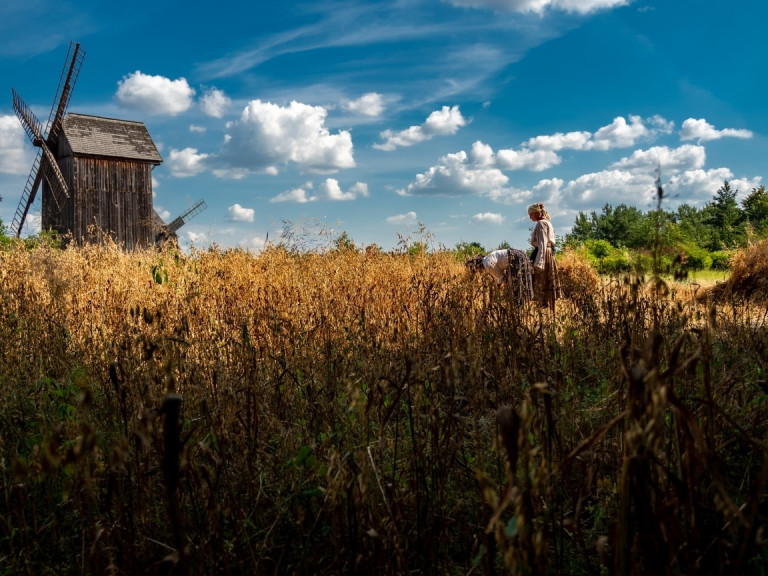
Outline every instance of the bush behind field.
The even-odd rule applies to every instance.
[[[39,249],[0,251],[0,399],[5,407],[0,430],[0,571],[10,573],[404,574],[593,573],[697,573],[719,568],[757,574],[766,566],[760,526],[765,522],[766,355],[768,336],[753,305],[681,302],[654,285],[627,278],[602,284],[588,261],[569,250],[559,256],[564,296],[553,318],[532,305],[513,303],[485,277],[470,277],[451,253],[362,254],[350,249],[306,254],[273,247],[256,256],[240,250],[125,254],[97,247],[58,251],[42,245]]]

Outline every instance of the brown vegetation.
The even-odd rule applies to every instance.
[[[306,254],[273,247],[256,256],[240,250],[125,254],[109,248],[0,251],[0,573],[55,574],[151,573],[228,574],[653,574],[761,573],[765,566],[768,397],[768,331],[754,320],[754,304],[685,302],[631,278],[601,285],[593,271],[573,254],[562,254],[559,265],[564,295],[554,316],[529,304],[513,305],[488,277],[469,275],[450,254],[362,254],[350,249]]]
[[[745,299],[762,302],[768,301],[768,240],[762,240],[734,253],[730,260],[731,273],[727,282],[723,283],[712,288],[711,296],[720,301],[736,298],[741,300]]]

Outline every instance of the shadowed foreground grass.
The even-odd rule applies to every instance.
[[[527,304],[517,304],[484,277],[469,278],[450,254],[394,255],[343,251],[297,254],[274,247],[257,256],[242,251],[126,254],[103,248],[56,251],[44,249],[0,253],[0,574],[654,574],[765,573],[767,357],[765,311],[746,300],[694,300],[662,283],[617,278],[599,288],[594,273],[571,253],[560,264],[565,294],[554,318]]]

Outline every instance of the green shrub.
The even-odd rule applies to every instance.
[[[691,270],[706,270],[712,267],[713,260],[710,254],[706,249],[693,245],[685,245],[680,248],[685,268]]]
[[[650,253],[642,251],[636,251],[632,253],[632,268],[635,273],[639,275],[647,274],[653,271],[653,258]]]
[[[458,260],[462,262],[477,255],[484,255],[486,251],[484,247],[479,242],[461,242],[456,245],[454,250]]]
[[[716,251],[709,253],[712,260],[711,267],[712,269],[721,270],[726,270],[730,268],[730,259],[731,257],[729,253],[724,251]]]
[[[588,251],[588,257],[593,260],[601,261],[616,250],[607,240],[586,240],[585,245]]]

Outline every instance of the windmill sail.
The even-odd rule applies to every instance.
[[[54,196],[58,199],[62,196],[69,197],[68,187],[64,178],[59,169],[55,158],[43,137],[41,125],[39,121],[33,112],[26,104],[16,92],[12,88],[13,98],[13,107],[27,134],[35,146],[39,146],[42,150],[43,154],[41,165],[45,177],[51,187],[54,191]]]
[[[56,148],[62,119],[68,106],[74,84],[78,76],[85,54],[78,43],[71,43],[47,123],[47,137],[44,135],[42,125],[31,110],[13,88],[13,107],[27,134],[35,146],[40,147],[41,151],[37,154],[11,225],[11,232],[18,236],[44,176],[52,191],[52,197],[59,211],[69,194],[67,184],[60,171],[53,152]]]
[[[205,201],[201,199],[172,221],[166,225],[161,225],[159,233],[156,235],[155,244],[160,245],[174,236],[177,231],[187,222],[193,218],[198,214],[207,208]],[[158,220],[162,222],[159,216],[156,212],[155,214]]]
[[[29,175],[14,217],[11,224],[11,231],[16,237],[20,236],[21,228],[31,206],[34,200],[42,178],[42,171],[40,171],[40,166],[42,151],[38,150],[34,160],[32,168]]]
[[[63,68],[56,94],[53,101],[48,121],[48,139],[49,143],[52,147],[56,144],[61,126],[61,122],[68,106],[72,91],[79,74],[85,54],[84,50],[82,50],[79,43],[72,42],[70,45],[64,68]]]
[[[171,222],[168,226],[169,230],[174,233],[184,224],[190,220],[195,216],[207,208],[207,206],[204,200],[200,200]]]

